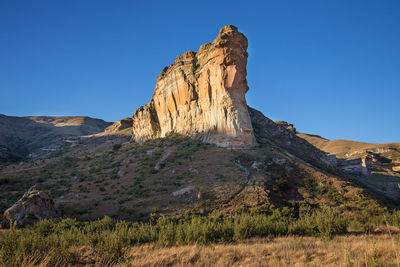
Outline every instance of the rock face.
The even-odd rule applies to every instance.
[[[323,168],[336,169],[337,165],[336,158],[335,156],[331,156],[315,147],[305,140],[297,136],[295,128],[287,123],[279,122],[277,123],[264,116],[261,112],[250,107],[248,108],[255,134],[258,143],[263,144],[274,144],[284,149],[291,154],[296,156],[313,165]]]
[[[16,221],[18,226],[24,226],[28,224],[32,224],[42,219],[56,218],[60,216],[60,212],[55,206],[53,200],[47,194],[42,191],[37,190],[33,190],[27,192],[12,206],[4,212],[3,217],[3,224],[6,224],[11,221]]]
[[[213,143],[221,147],[238,148],[247,148],[256,144],[252,126],[247,107],[245,95],[248,89],[246,77],[247,54],[246,50],[248,45],[247,39],[236,27],[229,25],[222,28],[214,42],[202,45],[197,53],[192,51],[187,52],[177,57],[172,65],[166,67],[158,77],[153,97],[149,103],[135,111],[133,118],[133,139],[139,142],[149,139],[164,137],[174,133],[190,136],[208,143]]]
[[[358,158],[349,160],[347,159],[338,159],[337,162],[337,167],[341,170],[351,174],[358,175],[369,175],[370,173],[368,168],[370,165],[371,160],[369,158],[363,157],[365,158]]]
[[[114,123],[105,129],[105,132],[108,133],[116,132],[132,127],[133,122],[132,119],[133,118],[125,118],[120,120],[119,120]]]
[[[275,123],[294,133],[295,133],[296,135],[297,131],[293,124],[291,124],[285,121],[275,121]]]

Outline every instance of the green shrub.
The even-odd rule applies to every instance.
[[[277,183],[277,185],[279,188],[280,189],[284,191],[289,189],[289,185],[287,181],[285,179],[281,178],[279,179],[278,179],[276,183]]]
[[[313,192],[315,189],[317,185],[314,179],[312,178],[306,178],[304,179],[303,180],[303,185],[308,191]]]
[[[329,189],[327,193],[324,195],[328,198],[338,203],[343,203],[345,199],[344,198],[340,193],[332,189]]]
[[[194,75],[198,67],[199,67],[197,58],[195,55],[194,58],[192,60],[192,68],[191,66],[192,74]]]
[[[114,152],[115,151],[120,149],[122,145],[120,144],[114,144],[113,147]]]
[[[90,192],[88,188],[82,185],[79,185],[78,188],[81,192],[85,193],[89,193]]]

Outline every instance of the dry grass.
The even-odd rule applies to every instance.
[[[340,157],[344,157],[348,153],[353,153],[357,151],[361,152],[361,151],[369,149],[371,150],[375,149],[384,148],[394,148],[395,151],[393,155],[396,157],[399,154],[396,150],[400,147],[400,143],[384,143],[380,144],[360,142],[356,141],[346,140],[336,139],[338,140],[328,140],[323,138],[319,136],[300,133],[299,132],[298,136],[304,139],[321,150],[329,153],[334,154]],[[383,152],[379,154],[384,154]]]
[[[183,246],[164,248],[159,248],[149,245],[140,246],[131,248],[129,266],[400,266],[396,253],[400,248],[400,244],[392,239],[390,235],[384,234],[381,235],[339,236],[329,241],[311,237],[287,237],[256,239],[236,244],[218,245],[208,247],[192,246]]]

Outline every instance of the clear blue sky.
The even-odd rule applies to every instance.
[[[299,131],[318,134],[331,139],[348,139],[372,142],[400,141],[400,0],[375,1],[359,0],[230,1],[173,1],[73,0],[63,1],[1,0],[0,5],[0,113],[17,116],[36,115],[85,115],[111,121],[132,115],[133,111],[151,99],[157,77],[165,65],[171,64],[176,56],[188,50],[197,50],[200,45],[213,40],[222,26],[229,24],[235,25],[249,38],[248,82],[250,89],[247,95],[248,104],[260,110],[273,120],[285,120],[295,124]]]

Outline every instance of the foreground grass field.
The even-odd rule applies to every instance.
[[[399,258],[400,246],[397,235],[382,233],[378,234],[369,234],[337,236],[329,240],[313,237],[296,237],[292,236],[284,237],[257,238],[242,241],[232,244],[220,244],[204,246],[194,245],[163,247],[148,244],[127,248],[123,262],[109,257],[96,254],[91,248],[82,246],[75,248],[77,255],[77,261],[74,265],[56,264],[52,263],[51,256],[40,259],[36,257],[27,258],[18,266],[37,266],[41,267],[62,266],[172,266],[272,266],[399,266]]]
[[[354,235],[338,236],[331,240],[325,240],[313,237],[290,237],[262,238],[249,240],[234,244],[207,246],[178,246],[162,248],[147,245],[130,248],[128,266],[399,266],[398,254],[400,250],[400,244],[389,234],[371,235],[362,235]]]
[[[137,222],[115,221],[108,217],[98,221],[81,222],[74,219],[44,220],[32,226],[20,229],[13,227],[0,231],[0,266],[158,266],[187,265],[206,266],[213,265],[230,266],[234,265],[251,266],[264,265],[269,262],[272,267],[278,264],[292,265],[295,263],[316,265],[323,264],[340,264],[345,263],[349,266],[360,263],[364,266],[381,266],[391,263],[395,264],[399,263],[397,254],[400,248],[398,233],[400,222],[400,212],[385,213],[377,216],[354,217],[343,217],[334,210],[318,210],[298,216],[294,210],[287,208],[275,209],[269,214],[257,214],[243,213],[231,218],[221,216],[207,217],[187,214],[178,218],[154,217],[148,222]]]

